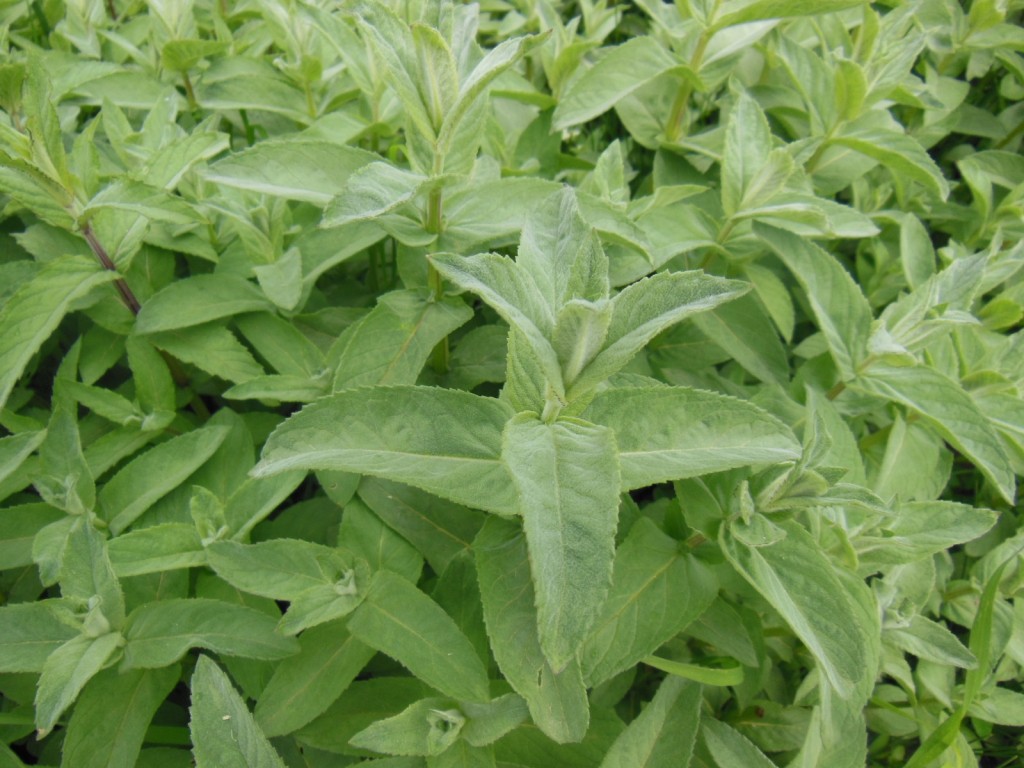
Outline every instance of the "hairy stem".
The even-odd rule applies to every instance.
[[[90,225],[86,222],[81,229],[81,233],[96,257],[104,268],[116,273],[118,269],[108,254],[96,237]],[[118,277],[114,283],[123,303],[136,315],[140,312],[141,306],[134,294],[123,277]]]

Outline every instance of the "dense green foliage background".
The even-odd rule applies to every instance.
[[[0,767],[342,766],[364,762],[381,768],[1015,766],[1024,758],[1024,533],[1015,480],[1024,470],[1024,157],[1024,34],[1018,0],[814,0],[574,0],[365,0],[0,0]]]

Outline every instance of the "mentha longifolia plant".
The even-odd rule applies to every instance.
[[[1024,538],[1015,477],[1024,471],[1024,206],[1024,58],[1018,1],[701,0],[452,2],[448,0],[33,0],[0,5],[0,767],[325,768],[363,764],[388,768],[834,768],[1016,765],[1024,753]]]

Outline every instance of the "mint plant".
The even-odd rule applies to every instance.
[[[894,6],[800,0],[476,3],[370,0],[32,2],[0,8],[0,766],[307,766],[695,768],[1013,766],[1024,751],[1022,520],[1015,487],[1024,467],[1021,245],[1023,41],[1015,4],[918,0]]]

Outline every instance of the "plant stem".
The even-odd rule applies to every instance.
[[[118,18],[118,13],[113,0],[106,0],[106,7],[109,18],[116,21]]]
[[[431,190],[428,197],[427,219],[425,227],[428,232],[440,236],[443,226],[442,212],[443,208],[443,190],[438,187]],[[450,358],[449,340],[446,336],[435,347],[431,354],[431,365],[437,374],[444,374],[449,370]],[[428,286],[431,292],[432,298],[435,302],[442,300],[444,293],[444,283],[443,278],[432,263],[428,263]]]
[[[182,72],[183,82],[189,107],[192,112],[195,112],[199,110],[199,106],[190,77],[187,72]]]
[[[95,255],[105,269],[117,273],[117,268],[108,254],[96,237],[90,225],[86,222],[81,229],[81,233]],[[142,307],[123,277],[119,277],[113,282],[123,302],[136,316]]]
[[[667,143],[675,143],[683,134],[686,128],[686,109],[693,90],[693,86],[691,80],[684,80],[673,102],[666,127],[665,135]],[[698,73],[708,44],[713,33],[709,29],[705,29],[700,36],[689,62],[689,67],[695,77]],[[717,11],[718,5],[716,1],[713,13]]]
[[[432,234],[440,235],[443,227],[442,213],[443,209],[443,190],[439,187],[431,190],[428,199],[427,220],[425,226],[426,231]]]

